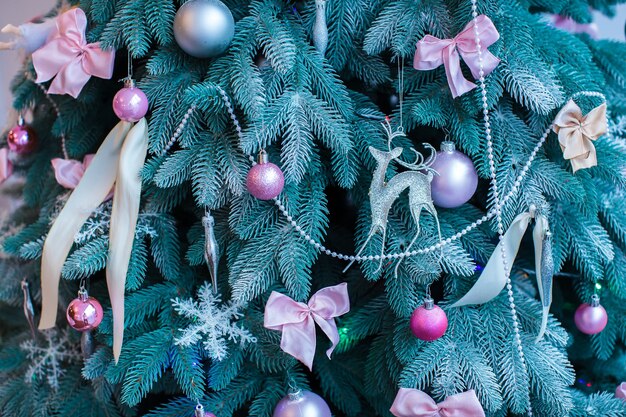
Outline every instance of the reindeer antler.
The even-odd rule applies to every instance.
[[[399,158],[393,158],[398,164],[410,170],[416,170],[414,171],[425,170],[438,175],[436,171],[430,167],[436,158],[436,151],[429,143],[423,143],[423,146],[432,153],[425,159],[421,153],[411,146],[410,150],[415,154],[415,162],[410,163],[403,161]],[[392,130],[390,123],[390,118],[386,116],[383,128],[387,134],[388,138],[387,144],[388,146],[388,151],[391,152],[391,146],[394,139],[406,135],[402,129]]]

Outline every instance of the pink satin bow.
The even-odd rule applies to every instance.
[[[474,22],[470,21],[466,26],[454,39],[439,39],[428,34],[418,42],[413,67],[418,70],[431,70],[438,67],[443,63],[446,73],[449,86],[453,96],[455,98],[475,88],[475,84],[464,78],[461,70],[459,53],[468,66],[474,78],[479,79],[479,62],[475,39]],[[478,32],[480,39],[484,77],[490,74],[501,61],[486,49],[499,39],[499,34],[492,22],[486,15],[479,15],[477,19]]]
[[[397,417],[485,417],[484,411],[473,389],[468,391],[447,397],[444,401],[438,404],[428,395],[420,390],[414,389],[400,388],[390,410],[393,415]]]
[[[598,26],[594,23],[588,24],[583,24],[579,23],[572,19],[572,18],[560,15],[551,15],[550,19],[554,27],[564,30],[568,32],[576,34],[581,33],[586,33],[594,39],[598,37],[599,30]]]
[[[339,335],[334,318],[349,312],[350,306],[346,282],[335,286],[323,288],[313,295],[307,304],[295,301],[287,296],[277,292],[272,292],[265,307],[264,326],[269,329],[276,330],[282,330],[281,349],[303,363],[311,370],[316,346],[315,322],[333,343],[326,353],[329,358],[339,340]]]
[[[87,44],[85,37],[85,32],[87,25],[87,19],[85,13],[79,8],[74,8],[57,17],[56,22],[56,29],[52,32],[45,45],[33,53],[32,57],[37,76],[37,83],[45,82],[55,77],[47,92],[53,94],[68,94],[75,98],[79,95],[82,89],[92,75],[101,78],[110,79],[113,73],[115,51],[103,51],[98,43]]]
[[[93,154],[89,154],[84,157],[83,162],[75,160],[56,158],[51,161],[55,174],[55,178],[58,184],[68,189],[75,189],[82,178],[86,169],[89,166],[95,155]],[[113,189],[105,198],[105,201],[110,199],[113,195]]]
[[[616,389],[615,396],[623,400],[626,400],[626,382],[622,382]]]
[[[9,158],[9,150],[6,148],[0,148],[0,183],[2,183],[8,179],[12,175],[13,171],[13,165]]]

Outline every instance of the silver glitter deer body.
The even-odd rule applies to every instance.
[[[367,237],[356,256],[360,255],[375,234],[382,233],[382,241],[381,258],[376,273],[382,268],[387,226],[388,214],[393,204],[404,190],[408,189],[409,204],[411,215],[417,228],[417,233],[405,250],[405,252],[409,251],[417,239],[420,233],[420,218],[422,210],[426,210],[435,218],[440,240],[441,236],[440,226],[431,195],[431,184],[433,177],[436,173],[430,166],[436,157],[436,153],[432,146],[425,144],[432,154],[426,159],[412,147],[411,151],[417,156],[413,163],[408,163],[399,159],[403,151],[401,147],[391,148],[393,138],[405,135],[401,130],[393,132],[388,120],[383,125],[388,135],[388,151],[381,151],[370,146],[369,151],[377,162],[377,166],[374,172],[369,192],[372,219],[372,223]],[[409,170],[397,174],[388,181],[386,181],[387,166],[393,161]],[[395,266],[396,275],[402,259]],[[352,261],[344,270],[344,272],[348,270],[354,261]]]

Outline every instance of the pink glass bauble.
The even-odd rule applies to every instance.
[[[24,154],[28,154],[34,151],[37,147],[38,142],[36,133],[30,126],[26,124],[22,118],[20,117],[18,124],[9,131],[7,138],[7,142],[9,149],[17,154],[23,155]]]
[[[333,417],[329,407],[322,397],[310,391],[297,391],[299,392],[289,394],[279,401],[273,413],[273,417]]]
[[[103,317],[103,310],[101,305],[94,297],[89,297],[86,291],[82,290],[79,293],[78,297],[71,301],[67,309],[66,317],[71,327],[79,331],[86,331],[95,329],[101,322]]]
[[[272,163],[268,162],[267,154],[262,151],[259,158],[259,163],[251,168],[247,176],[246,186],[249,192],[255,197],[262,200],[269,200],[277,196],[282,192],[284,185],[284,177],[283,173],[279,167]]]
[[[583,333],[590,335],[600,333],[606,327],[608,320],[608,316],[606,310],[600,304],[599,298],[597,295],[593,295],[590,305],[586,303],[580,305],[576,310],[574,320],[577,328]]]
[[[125,80],[125,86],[114,96],[113,103],[113,109],[115,113],[121,120],[131,122],[136,122],[140,120],[144,117],[148,110],[148,99],[141,89],[135,87],[133,80]]]
[[[440,307],[436,306],[431,298],[426,298],[421,306],[414,310],[411,316],[410,323],[410,328],[414,335],[418,338],[425,341],[433,341],[438,339],[445,334],[448,326],[448,322],[446,314]]]
[[[477,189],[478,181],[478,176],[472,161],[468,156],[456,150],[453,142],[448,141],[444,141],[441,146],[441,151],[437,153],[437,157],[431,166],[439,175],[435,175],[431,184],[431,194],[434,204],[440,207],[447,208],[453,208],[458,207],[466,203],[473,195]]]
[[[216,417],[214,414],[208,411],[205,411],[203,406],[200,404],[198,404],[195,409],[194,417]]]
[[[615,394],[616,397],[622,399],[622,400],[626,400],[626,382],[622,382],[616,389]]]

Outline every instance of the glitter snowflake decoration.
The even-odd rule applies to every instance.
[[[45,379],[49,385],[55,390],[59,388],[59,380],[64,372],[62,364],[75,362],[81,356],[76,343],[71,339],[68,331],[66,330],[59,332],[55,329],[40,332],[42,336],[38,340],[30,339],[21,343],[20,347],[26,354],[31,363],[30,364],[25,375],[26,382],[30,383],[34,380],[41,380]]]
[[[192,324],[183,329],[179,329],[181,335],[174,340],[176,344],[182,346],[189,346],[204,340],[203,347],[213,359],[220,361],[228,356],[228,342],[240,343],[241,348],[249,343],[256,343],[256,339],[249,331],[238,325],[237,320],[243,316],[240,311],[245,306],[240,303],[231,302],[222,304],[220,296],[213,293],[210,285],[206,283],[198,290],[198,301],[191,299],[181,300],[177,298],[172,301],[174,308],[179,314],[192,320]]]

